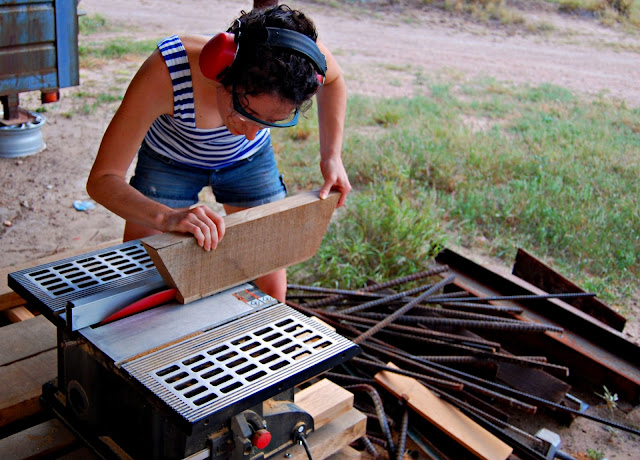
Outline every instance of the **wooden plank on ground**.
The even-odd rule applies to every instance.
[[[469,418],[452,405],[442,400],[413,378],[386,371],[381,371],[375,377],[376,381],[399,398],[406,398],[409,407],[479,458],[495,460],[504,460],[512,454],[512,448]],[[387,364],[391,367],[398,367],[391,363]]]
[[[324,200],[318,199],[318,191],[297,194],[279,201],[237,212],[225,217],[225,236],[216,249],[208,252],[202,250],[191,235],[166,233],[141,239],[166,284],[179,290],[178,301],[185,303],[207,296],[258,277],[306,260],[317,252],[339,198],[339,193],[333,192]]]
[[[316,430],[343,414],[349,411],[353,406],[354,397],[352,393],[327,379],[324,379],[307,388],[296,393],[294,397],[294,403],[311,415],[314,420],[314,425]]]
[[[5,366],[9,364],[49,350],[55,349],[57,345],[56,336],[56,328],[50,321],[40,314],[39,316],[22,322],[0,327],[0,366]]]
[[[0,311],[2,311],[13,308],[19,306],[23,306],[27,303],[22,297],[15,292],[11,291],[4,294],[0,295]],[[6,287],[7,280],[6,276],[0,283],[0,287],[4,282],[4,287]]]
[[[329,460],[360,460],[362,456],[362,452],[355,449],[349,446],[346,446],[341,449],[335,453],[326,458]]]
[[[17,433],[0,440],[0,458],[6,459],[19,460],[38,458],[57,452],[75,442],[75,437],[61,422],[56,419],[50,420]]]
[[[35,317],[35,315],[24,306],[17,306],[19,307],[14,307],[7,310],[3,312],[10,322],[15,323],[21,322]]]
[[[40,412],[42,408],[39,399],[42,392],[42,385],[57,376],[57,350],[53,349],[7,365],[0,368],[0,427],[34,414]]]

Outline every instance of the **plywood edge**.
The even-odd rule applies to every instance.
[[[375,375],[375,380],[386,389],[400,398],[406,398],[409,407],[449,436],[472,453],[480,458],[488,460],[506,460],[514,450],[508,445],[465,415],[457,408],[439,398],[423,385],[413,378],[386,371],[382,371]],[[398,368],[392,363],[388,363],[388,366]]]
[[[340,195],[338,192],[332,192],[323,200],[319,199],[319,190],[303,192],[287,197],[282,200],[251,208],[235,213],[229,215],[225,217],[225,224],[232,226],[242,223],[248,220],[256,220],[271,215],[283,212],[295,207],[299,207],[319,202],[324,203],[325,206],[335,209]]]

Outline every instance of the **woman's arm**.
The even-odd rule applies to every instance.
[[[332,54],[319,40],[317,45],[326,57],[328,70],[325,79],[325,83],[316,96],[318,107],[320,151],[320,167],[325,181],[320,191],[320,198],[326,198],[331,188],[341,192],[341,197],[338,203],[338,207],[344,204],[347,196],[352,189],[341,157],[347,99],[346,86],[341,70]]]
[[[176,210],[147,198],[128,184],[125,176],[149,127],[159,115],[173,113],[173,89],[169,73],[160,52],[156,50],[145,62],[134,77],[126,93],[120,106],[106,130],[87,182],[87,191],[93,199],[124,219],[144,226],[165,232],[170,231],[192,233],[200,246],[207,250],[215,248],[225,232],[223,218],[205,206],[190,210]]]

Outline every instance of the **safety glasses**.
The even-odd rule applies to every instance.
[[[247,111],[240,102],[235,86],[232,87],[232,97],[233,109],[242,117],[261,125],[267,127],[283,128],[295,126],[297,124],[299,115],[299,109],[297,109],[291,113],[289,117],[281,121],[273,122],[266,121],[256,117]]]

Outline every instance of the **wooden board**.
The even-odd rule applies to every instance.
[[[17,433],[0,440],[0,458],[7,459],[23,459],[38,458],[60,450],[70,445],[75,442],[75,437],[60,421],[53,419]],[[96,458],[94,457],[84,457],[87,458]]]
[[[0,311],[11,309],[15,307],[22,306],[26,304],[25,300],[15,292],[11,291],[0,295]],[[9,289],[7,285],[7,277],[0,281],[0,285],[4,285],[0,289]]]
[[[41,315],[37,317],[17,323],[5,326],[0,328],[0,366],[5,366],[9,364],[49,350],[55,349],[57,345],[56,338],[56,327],[47,319]]]
[[[504,460],[510,456],[513,449],[465,415],[452,405],[442,400],[413,378],[396,374],[386,371],[382,371],[375,375],[375,380],[385,388],[399,398],[406,397],[409,407],[479,458],[490,460]],[[392,363],[388,363],[388,366],[398,368]]]
[[[37,413],[42,410],[39,399],[42,393],[42,385],[57,376],[57,350],[53,349],[2,367],[0,374],[0,426],[4,426],[12,422]]]
[[[187,303],[303,261],[311,257],[317,252],[339,198],[339,193],[333,192],[324,200],[318,199],[318,191],[301,193],[279,201],[241,211],[225,217],[226,234],[215,250],[208,252],[202,250],[191,235],[166,233],[141,239],[166,284],[177,289],[179,293],[177,297],[180,302]]]
[[[334,419],[349,411],[353,406],[354,396],[352,393],[329,380],[324,379],[311,386],[296,393],[294,397],[294,403],[311,415],[314,420],[314,426],[316,430],[330,422]]]
[[[349,446],[346,446],[341,449],[335,453],[326,458],[329,460],[360,460],[362,457],[362,452],[355,449]]]
[[[0,328],[0,426],[4,426],[15,421],[40,412],[42,408],[39,400],[42,392],[42,385],[57,376],[56,328],[43,315]]]
[[[3,312],[10,322],[16,323],[30,319],[36,316],[24,306],[18,306],[6,310]]]

